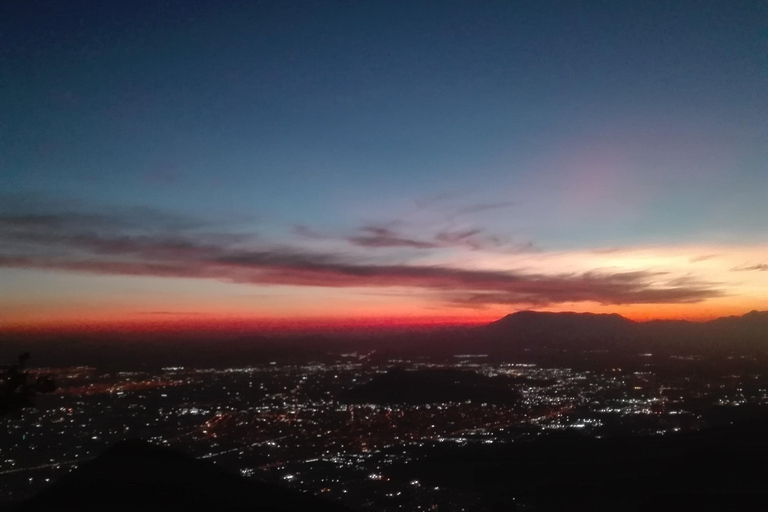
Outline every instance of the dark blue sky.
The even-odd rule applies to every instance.
[[[762,2],[469,2],[232,2],[30,2],[8,2],[0,10],[0,167],[1,213],[7,216],[80,212],[119,215],[138,207],[216,225],[216,230],[251,235],[265,243],[298,246],[345,240],[372,226],[397,231],[397,237],[430,238],[442,230],[478,230],[504,243],[559,251],[674,244],[726,245],[765,244],[768,213],[768,77],[766,72],[768,3]],[[385,261],[421,262],[426,255],[401,252],[414,247],[383,244]],[[371,248],[348,247],[361,258],[374,258]]]

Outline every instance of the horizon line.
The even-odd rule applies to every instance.
[[[737,314],[711,315],[692,317],[675,316],[635,317],[612,312],[575,311],[571,310],[557,311],[521,309],[502,316],[452,317],[437,316],[335,317],[264,318],[215,316],[192,313],[166,311],[162,312],[151,312],[156,318],[151,320],[144,314],[140,317],[106,320],[78,320],[41,322],[19,322],[0,325],[0,335],[49,334],[71,335],[82,334],[191,333],[197,332],[238,333],[246,334],[315,333],[346,331],[388,331],[436,329],[487,325],[506,317],[520,313],[565,314],[604,316],[618,316],[633,322],[642,323],[657,321],[681,321],[695,323],[704,323],[722,318],[737,318],[747,314],[761,311],[754,309]]]

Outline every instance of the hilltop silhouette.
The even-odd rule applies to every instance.
[[[452,369],[435,369],[415,371],[409,371],[399,368],[395,368],[384,373],[377,375],[370,381],[342,393],[340,400],[351,403],[402,404],[417,404],[472,401],[478,403],[511,404],[519,400],[519,394],[509,387],[514,379],[506,377],[487,377],[471,371]]]

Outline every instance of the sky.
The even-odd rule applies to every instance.
[[[634,319],[679,318],[698,320],[768,309],[768,35],[768,3],[747,1],[423,2],[334,1],[242,2],[235,1],[11,2],[0,9],[0,329],[147,328],[325,325],[388,325],[486,322],[521,309],[618,313]]]

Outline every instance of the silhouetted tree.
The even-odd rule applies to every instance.
[[[17,364],[0,367],[0,416],[33,405],[32,399],[36,394],[53,392],[56,388],[55,382],[50,375],[38,375],[34,382],[30,382],[27,366],[27,362],[30,358],[29,352],[24,352],[18,356]]]

